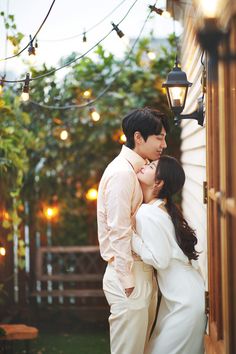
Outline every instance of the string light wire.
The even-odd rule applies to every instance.
[[[152,11],[150,11],[145,19],[145,20],[136,39],[126,57],[122,63],[119,70],[118,70],[112,75],[113,79],[112,80],[97,96],[97,97],[91,100],[90,101],[80,105],[75,105],[57,106],[41,104],[37,102],[30,100],[29,102],[42,108],[51,109],[55,109],[62,110],[78,108],[76,109],[82,109],[90,106],[97,101],[106,94],[106,93],[110,88],[124,68],[126,63],[129,59],[136,45],[140,38]],[[156,0],[155,5],[158,1]],[[119,24],[121,23],[120,21]]]
[[[33,37],[29,42],[24,48],[14,55],[0,59],[0,63],[2,61],[4,61],[14,58],[18,56],[25,51],[34,40],[42,28],[46,21],[49,15],[56,0],[53,0],[51,5],[46,16],[43,21],[39,27],[37,31]]]
[[[101,43],[113,32],[114,28],[112,28],[107,34],[94,45],[89,49],[86,52],[61,66],[50,71],[44,74],[31,78],[30,77],[30,81],[33,81],[49,76],[54,73],[66,67],[83,58],[84,57]],[[125,19],[127,17],[131,10],[137,2],[139,0],[135,0],[123,18],[119,21],[117,25],[121,24]],[[13,80],[8,80],[4,79],[3,82],[10,83],[20,83],[25,82],[25,79]]]
[[[86,34],[90,32],[101,24],[115,12],[121,5],[127,1],[128,0],[123,0],[110,12],[98,22],[89,28],[85,31],[85,30],[81,33],[72,36],[56,39],[39,39],[40,42],[57,42],[69,40],[80,37],[80,36],[84,36],[84,34]]]

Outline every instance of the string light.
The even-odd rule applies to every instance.
[[[118,25],[115,25],[112,21],[111,23],[113,27],[113,30],[115,30],[118,36],[121,38],[125,35],[124,34],[118,27]]]
[[[3,93],[4,81],[3,81],[5,77],[5,75],[1,78],[0,83],[0,95]]]
[[[86,32],[87,34],[94,29],[104,22],[109,17],[125,2],[128,0],[123,0],[111,11],[104,17],[98,22],[91,26]],[[40,42],[59,42],[73,39],[78,37],[83,36],[84,32],[77,34],[67,37],[60,38],[56,39],[39,39]]]
[[[30,36],[30,44],[28,50],[28,52],[30,63],[31,64],[33,65],[35,63],[36,59],[36,51],[34,46],[33,45],[33,41],[31,35]]]
[[[6,254],[6,250],[2,242],[0,242],[0,256],[5,256]]]
[[[87,42],[86,32],[84,30],[83,35],[83,40],[82,38],[83,43]]]
[[[44,208],[43,213],[46,219],[49,220],[56,219],[58,216],[59,212],[59,208],[56,206],[48,206]]]
[[[83,92],[83,96],[85,99],[89,99],[91,96],[91,90],[87,90]]]
[[[64,129],[64,131],[63,129],[60,133],[60,139],[64,141],[68,139],[69,135],[68,131]]]
[[[162,18],[163,17],[167,19],[171,18],[171,16],[170,12],[169,12],[165,10],[164,10],[162,14]]]
[[[42,108],[51,109],[65,110],[70,109],[82,109],[88,106],[97,101],[104,96],[113,84],[114,83],[118,76],[122,71],[125,66],[126,62],[130,59],[130,55],[131,55],[136,45],[139,40],[146,25],[151,14],[151,10],[146,17],[137,37],[134,42],[127,55],[121,64],[119,69],[112,75],[113,79],[95,98],[86,103],[78,105],[79,104],[64,105],[66,106],[51,105],[41,104],[37,102],[31,100],[30,102],[35,105]]]
[[[34,41],[34,39],[35,39],[42,28],[48,17],[56,0],[53,0],[51,5],[46,16],[41,24],[38,29],[34,36],[33,35],[32,41]],[[27,49],[30,46],[31,40],[24,48],[14,55],[10,56],[11,57],[6,57],[2,59],[0,59],[0,61],[4,61],[14,58],[18,56]]]
[[[166,18],[170,18],[171,16],[169,12],[165,10],[163,10],[159,8],[158,8],[154,5],[149,5],[150,10],[153,12],[155,12],[161,16],[165,17]]]
[[[22,101],[26,102],[27,101],[29,100],[29,89],[30,77],[28,72],[26,75],[26,77],[25,82],[23,87],[21,97]]]
[[[90,107],[89,110],[89,112],[93,121],[96,122],[100,120],[100,115],[96,110],[94,107]]]
[[[64,68],[76,62],[80,59],[84,58],[85,56],[99,45],[111,34],[114,29],[112,29],[101,39],[94,45],[89,49],[86,52],[61,66],[46,73],[32,78],[31,77],[30,81],[37,80],[42,78],[47,77]],[[138,0],[135,0],[125,15],[119,23],[119,24],[124,21],[124,20],[128,15]],[[4,82],[11,83],[25,82],[23,81],[25,80],[4,80]],[[33,41],[34,39],[38,33],[38,31],[35,36],[32,39]],[[6,59],[1,59],[3,60],[7,59],[5,58]],[[149,19],[149,14],[148,17]],[[27,46],[28,47],[29,43]]]
[[[93,188],[90,188],[87,192],[85,198],[86,196],[86,199],[90,201],[94,201],[97,200],[98,194],[98,193],[97,189]]]
[[[155,60],[156,56],[156,55],[153,51],[149,51],[148,50],[147,55],[150,60]]]
[[[120,144],[121,143],[125,143],[127,140],[125,134],[124,133],[122,134],[121,135],[119,139]]]

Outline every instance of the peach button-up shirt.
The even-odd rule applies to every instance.
[[[138,180],[136,174],[146,162],[146,161],[135,152],[124,145],[120,153],[107,167],[101,179],[98,192],[97,209],[98,233],[98,237],[101,255],[104,260],[108,262],[112,260],[119,279],[124,289],[135,286],[134,277],[132,272],[132,268],[134,260],[131,250],[132,220],[137,210],[142,203],[143,199],[142,191]]]

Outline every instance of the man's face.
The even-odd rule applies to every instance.
[[[159,160],[163,150],[167,147],[166,140],[166,132],[164,128],[162,128],[162,130],[159,135],[150,135],[143,143],[140,147],[140,152],[142,157],[152,161],[157,160]]]

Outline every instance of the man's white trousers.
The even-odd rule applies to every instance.
[[[108,264],[103,279],[103,289],[107,300],[110,306],[110,311],[111,313],[109,318],[110,332],[110,338],[111,354],[144,354],[144,349],[149,339],[150,333],[155,316],[157,301],[157,288],[154,273],[152,266],[147,265],[140,261],[134,261],[133,270],[135,281],[135,287],[131,295],[127,297],[117,276],[117,274],[112,263]]]

